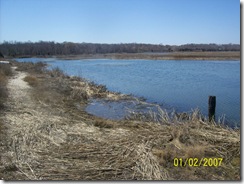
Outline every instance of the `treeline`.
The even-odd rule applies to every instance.
[[[177,46],[173,45],[166,45],[158,44],[160,45],[152,44],[129,43],[113,44],[106,44],[84,43],[80,43],[66,42],[60,43],[52,42],[41,41],[37,42],[3,42],[0,46],[0,55],[15,57],[22,56],[34,56],[57,55],[67,55],[90,54],[94,54],[117,53],[132,53],[155,52],[162,52],[185,51],[240,51],[240,45],[238,44],[189,44]]]

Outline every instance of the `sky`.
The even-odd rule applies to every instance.
[[[178,45],[192,43],[240,44],[240,0],[0,0],[0,42],[7,41],[18,41],[22,42],[31,41],[31,42],[44,41],[64,42],[65,41],[79,43],[83,42],[90,43],[144,43],[170,45]]]

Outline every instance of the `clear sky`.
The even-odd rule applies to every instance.
[[[0,42],[7,41],[30,41],[34,42],[42,40],[46,41],[65,42],[63,41],[98,43],[144,43],[178,45],[190,43],[213,43],[222,44],[235,43],[240,44],[240,0],[0,0]]]

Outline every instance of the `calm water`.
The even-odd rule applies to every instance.
[[[108,60],[103,59],[65,60],[59,60],[52,58],[48,59],[28,58],[29,59],[24,58],[17,61],[44,61],[48,63],[53,67],[58,67],[65,71],[68,75],[77,75],[88,79],[97,83],[106,85],[109,90],[146,98],[148,102],[154,102],[166,108],[173,108],[177,111],[181,112],[186,111],[191,111],[191,109],[199,108],[204,115],[207,115],[208,101],[208,96],[212,95],[216,96],[217,100],[216,112],[218,117],[225,114],[226,119],[233,126],[240,124],[240,61],[170,61],[148,60]],[[100,103],[95,102],[96,106]]]

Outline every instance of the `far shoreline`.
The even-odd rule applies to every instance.
[[[197,60],[195,61],[204,60],[225,61],[240,61],[241,57],[241,55],[239,51],[221,51],[215,52],[208,51],[204,52],[168,52],[156,53],[152,52],[146,53],[116,53],[94,54],[72,55],[41,55],[29,56],[31,55],[17,56],[13,58],[30,58],[34,57],[41,58],[54,58],[71,60],[76,59],[129,59],[138,59],[159,60]],[[7,57],[5,58],[7,59],[11,59],[12,57],[11,58]]]

